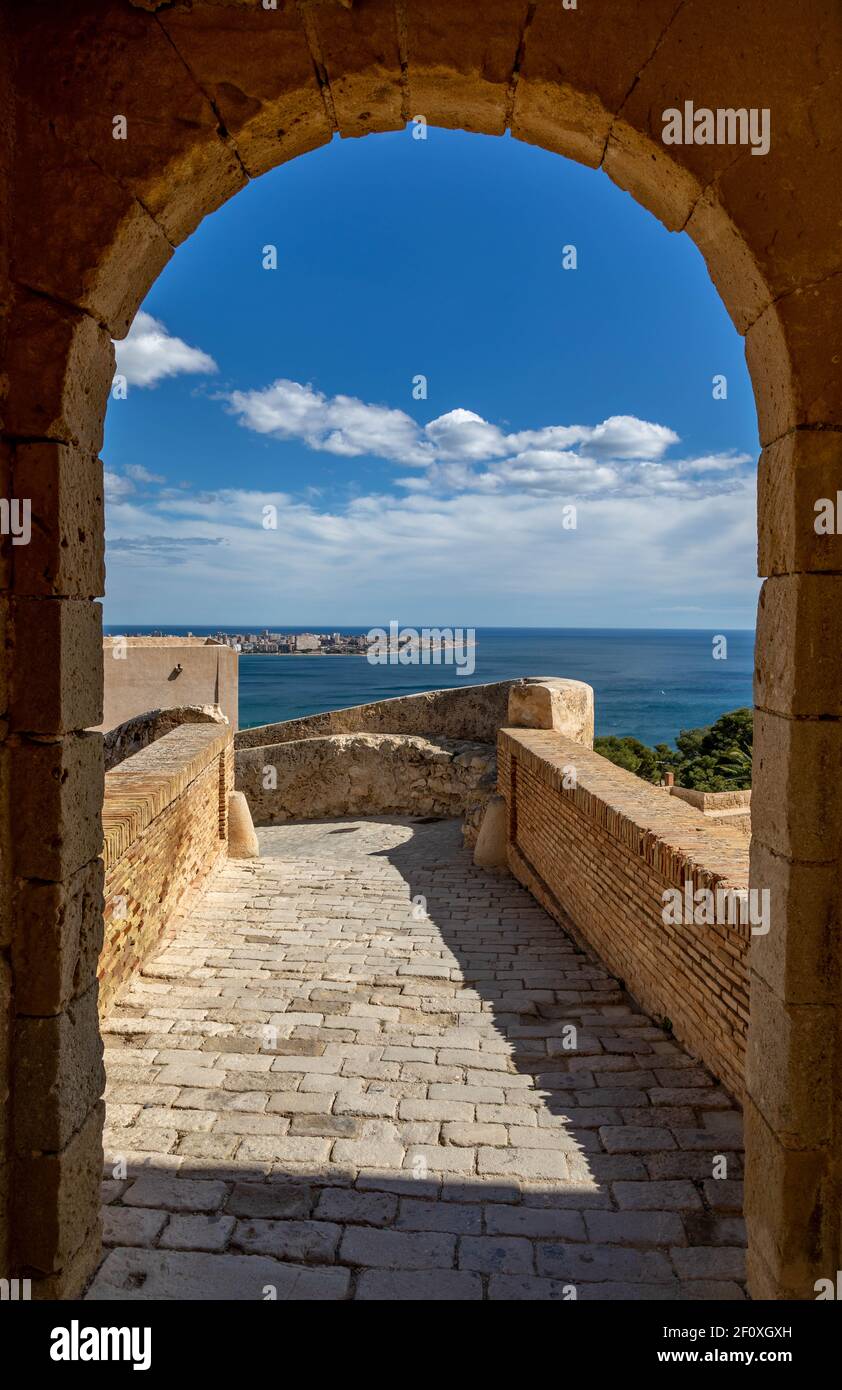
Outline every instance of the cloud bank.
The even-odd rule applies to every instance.
[[[669,461],[664,455],[680,438],[670,427],[628,415],[612,415],[596,425],[553,425],[509,433],[470,410],[458,407],[422,425],[402,410],[369,403],[348,395],[327,396],[310,385],[280,378],[265,388],[224,394],[225,406],[245,429],[283,441],[300,441],[313,450],[346,457],[368,456],[425,471],[396,479],[407,492],[446,494],[472,490],[484,494],[512,491],[538,496],[701,496],[731,490],[740,485],[749,456],[738,452]]]
[[[511,432],[468,409],[456,408],[422,425],[402,410],[344,395],[329,396],[308,385],[281,378],[262,390],[228,392],[220,398],[242,427],[272,440],[297,442],[331,456],[381,458],[399,471],[376,492],[354,496],[355,473],[341,497],[311,486],[300,493],[230,487],[171,486],[140,463],[106,473],[110,611],[118,622],[148,622],[150,614],[170,615],[170,620],[225,624],[270,621],[364,624],[396,617],[405,622],[451,622],[471,625],[678,626],[709,621],[723,628],[752,624],[756,600],[753,459],[736,452],[684,456],[674,429],[630,415],[612,415],[594,425],[551,425]],[[575,503],[576,526],[569,527],[569,503]],[[266,525],[267,508],[278,523]]]

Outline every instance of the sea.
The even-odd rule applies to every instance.
[[[632,735],[647,744],[672,743],[681,730],[709,725],[724,712],[751,705],[754,633],[750,630],[729,631],[640,629],[477,628],[473,653],[475,670],[461,677],[454,665],[374,665],[364,655],[241,655],[239,663],[239,723],[244,728],[426,690],[505,680],[525,676],[561,676],[584,681],[594,687],[596,734]],[[195,626],[105,627],[107,636],[127,633],[207,636],[219,632],[328,632],[363,633],[370,630],[339,624],[302,627],[262,623],[227,628]]]

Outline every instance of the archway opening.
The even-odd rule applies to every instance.
[[[76,908],[88,892],[79,883],[99,851],[97,744],[82,733],[94,720],[90,694],[72,689],[70,653],[94,653],[98,638],[90,599],[100,590],[97,450],[112,367],[108,337],[125,332],[137,304],[178,241],[249,178],[331,136],[400,125],[426,106],[426,119],[492,133],[513,132],[605,169],[671,227],[686,227],[701,248],[738,329],[746,334],[764,452],[761,468],[761,569],[773,575],[761,604],[755,874],[773,883],[782,905],[780,935],[753,948],[754,986],[762,1003],[750,1052],[752,1162],[770,1176],[752,1214],[754,1290],[799,1296],[838,1246],[838,1195],[832,1155],[833,1021],[838,1003],[835,977],[824,968],[835,917],[833,871],[838,853],[836,800],[821,770],[834,763],[838,717],[831,662],[817,687],[805,688],[793,656],[832,615],[836,540],[814,531],[812,505],[833,475],[833,431],[838,421],[833,325],[839,285],[832,202],[806,235],[797,214],[770,233],[769,202],[798,208],[803,190],[824,182],[834,143],[815,134],[828,131],[828,68],[838,52],[838,20],[819,5],[803,20],[826,39],[755,71],[745,61],[757,16],[750,6],[731,18],[711,66],[705,18],[686,5],[626,29],[589,19],[560,31],[569,19],[541,6],[505,5],[487,25],[462,24],[473,12],[420,21],[416,11],[373,5],[283,12],[268,33],[263,16],[209,7],[190,12],[119,14],[69,73],[62,55],[102,15],[64,16],[37,96],[18,102],[10,389],[6,421],[17,479],[27,476],[40,515],[39,546],[15,565],[14,626],[30,622],[46,642],[17,643],[11,703],[11,786],[20,806],[13,848],[17,921],[24,922],[42,883],[53,901]],[[70,1204],[56,1176],[66,1165],[90,1187],[97,1137],[96,1096],[58,1043],[42,1057],[57,1103],[30,1114],[31,1062],[18,1062],[12,1090],[17,1175],[33,1209],[47,1192],[61,1237],[45,1247],[22,1220],[11,1235],[15,1261],[43,1275],[45,1291],[78,1288],[96,1241],[89,1203]],[[746,149],[688,144],[665,151],[658,118],[701,80],[714,108],[737,87],[753,107],[776,100],[786,115],[766,166]],[[96,1030],[74,995],[76,975],[47,931],[49,959],[62,962],[44,995],[30,986],[28,953],[16,925],[15,1003],[24,1033],[53,1039],[69,1019],[92,1048]],[[43,12],[15,21],[19,73],[43,42]],[[114,139],[114,81],[145,137],[135,145]],[[785,630],[784,662],[773,659],[769,633]],[[142,105],[157,91],[160,120],[145,123]],[[84,214],[66,227],[67,188]],[[805,1054],[816,1059],[809,1087],[798,1082]],[[39,846],[30,832],[36,823],[54,829]],[[28,692],[45,681],[49,698],[39,703]],[[74,833],[61,829],[75,798]],[[62,654],[46,671],[42,652]],[[81,503],[67,501],[70,476]],[[45,233],[36,248],[29,228]]]
[[[213,962],[221,941],[189,931],[194,951],[206,950],[211,990],[182,984],[173,1004],[149,985],[178,976],[178,943],[152,942],[150,977],[122,976],[124,923],[113,914],[127,887],[118,863],[106,876],[105,1036],[114,1077],[104,1149],[118,1187],[105,1213],[108,1255],[93,1288],[118,1288],[127,1268],[120,1235],[133,1221],[134,1171],[119,1167],[136,1134],[144,1150],[140,1195],[184,1159],[194,1177],[223,1159],[253,1183],[259,1148],[289,1178],[320,1184],[346,1178],[354,1156],[409,1170],[428,1222],[457,1180],[480,1189],[497,1167],[522,1179],[543,1174],[545,1203],[579,1203],[588,1241],[621,1174],[641,1191],[672,1147],[696,1133],[681,1209],[667,1220],[663,1248],[636,1250],[638,1280],[704,1298],[714,1285],[693,1275],[719,1262],[719,1295],[740,1297],[740,1120],[725,1091],[682,1049],[687,1047],[740,1097],[744,1022],[716,1017],[729,1042],[720,1056],[680,1001],[687,983],[667,950],[660,957],[666,991],[629,965],[622,985],[602,967],[588,899],[553,879],[556,846],[543,858],[522,804],[514,872],[546,908],[555,890],[592,958],[574,951],[519,891],[472,869],[445,830],[441,759],[494,760],[487,732],[464,718],[457,750],[421,726],[406,736],[392,723],[374,751],[384,781],[393,757],[406,755],[404,803],[373,800],[366,733],[357,748],[341,730],[342,710],[417,692],[516,681],[543,671],[596,683],[596,731],[662,744],[751,700],[751,632],[732,631],[753,614],[754,408],[740,346],[695,252],[596,174],[514,142],[414,126],[352,146],[331,145],[261,179],[206,223],[163,273],[118,349],[105,446],[110,593],[106,595],[106,735],[117,707],[109,683],[154,707],[166,701],[137,668],[180,632],[241,647],[237,783],[250,801],[265,861],[253,884],[268,902],[279,854],[291,884],[325,858],[325,891],[349,873],[388,893],[373,867],[382,855],[419,914],[395,956],[386,916],[373,942],[326,922],[326,958],[272,1016],[259,982],[267,968],[282,998],[292,969],[268,916],[237,907],[237,869],[213,885],[228,909],[225,932],[256,932],[278,959],[247,984],[249,953],[242,953],[241,1020],[220,997]],[[359,649],[392,614],[402,631],[469,632],[468,645],[381,666]],[[441,1002],[419,1053],[417,995],[402,992],[401,964],[425,977],[451,968],[479,987]],[[405,1026],[390,1015],[360,1034],[354,1007],[378,1011],[365,963],[377,951]],[[361,963],[353,989],[324,1026],[317,1005],[349,950]],[[462,1008],[478,1003],[490,1022],[471,1068],[458,1040],[478,1041]],[[509,912],[520,926],[515,968],[493,944]],[[448,882],[459,873],[471,939],[450,917]],[[284,723],[326,712],[339,732],[324,739]],[[741,857],[747,884],[747,845],[710,832],[707,853]],[[238,1064],[283,1058],[284,1094],[265,1089],[278,1078]],[[615,927],[632,938],[646,909],[630,898]],[[670,797],[640,780],[641,822]],[[687,1082],[681,1107],[659,1100],[671,1070]],[[541,803],[542,829],[563,832],[566,808]],[[160,1063],[161,1103],[132,1070]],[[431,737],[436,774],[418,772],[420,734]],[[181,693],[204,646],[179,652]],[[574,1001],[576,972],[591,968],[600,984]],[[304,645],[322,628],[340,638],[310,657]],[[680,801],[668,829],[680,839],[693,817]],[[563,1056],[567,1029],[573,1053],[593,1069],[581,1078]],[[358,795],[333,796],[351,761]],[[703,960],[714,963],[722,941],[697,937]],[[291,886],[297,929],[307,932],[307,910]],[[582,778],[612,775],[592,754]],[[718,1176],[729,1182],[725,1209],[710,1186]],[[436,1084],[463,1090],[465,1100],[438,1098]],[[743,955],[734,992],[748,1004]],[[600,834],[576,805],[581,836]],[[631,866],[609,855],[618,885]],[[222,1086],[245,1116],[226,1114]],[[306,1046],[327,1070],[308,1073]],[[675,1265],[668,1244],[692,1247]],[[342,1249],[359,1235],[351,1218]],[[651,945],[651,923],[634,949]]]

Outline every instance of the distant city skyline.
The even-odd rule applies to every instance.
[[[378,611],[403,623],[535,628],[751,628],[756,605],[754,490],[758,427],[741,343],[689,238],[672,235],[602,175],[515,141],[430,129],[427,141],[413,141],[409,131],[332,144],[263,177],[202,224],[163,272],[118,353],[119,378],[106,427],[108,570],[105,621],[111,625],[243,626],[243,612],[295,611],[315,629],[365,626]]]

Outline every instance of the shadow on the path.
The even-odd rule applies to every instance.
[[[464,985],[476,991],[501,1040],[519,1078],[524,1078],[546,1114],[559,1122],[551,1128],[559,1148],[568,1153],[573,1181],[638,1181],[711,1178],[713,1155],[726,1155],[728,1177],[742,1178],[742,1155],[734,1147],[734,1104],[707,1071],[641,1010],[603,964],[586,954],[507,871],[478,868],[456,834],[446,862],[437,857],[436,833],[428,823],[415,822],[410,840],[374,853],[389,860],[407,884],[409,901],[423,900],[427,918],[402,928],[410,938],[436,933],[452,955]],[[710,1132],[709,1152],[680,1150],[669,1129],[700,1131],[700,1120],[686,1094],[695,1089],[707,1115],[714,1099],[722,1117],[721,1133]],[[651,1127],[664,1137],[647,1154],[645,1139],[612,1132]],[[651,1090],[662,1100],[666,1091],[682,1092],[681,1103],[652,1105]],[[454,999],[452,990],[433,978],[429,982],[430,992]],[[470,1016],[458,1015],[453,1024],[470,1027]],[[432,841],[429,854],[424,851],[425,838]]]

